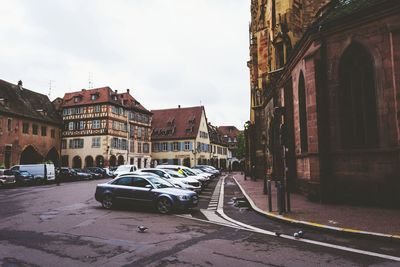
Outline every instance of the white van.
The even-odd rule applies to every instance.
[[[29,164],[25,165],[16,165],[10,168],[10,170],[24,171],[28,172],[34,176],[35,180],[54,181],[55,181],[55,168],[54,164]]]
[[[122,174],[134,172],[138,169],[136,165],[121,165],[113,172],[114,176],[117,176]]]

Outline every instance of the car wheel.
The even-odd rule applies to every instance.
[[[168,198],[162,197],[157,202],[157,210],[162,214],[167,214],[171,212],[172,210],[172,203]]]
[[[111,209],[113,206],[113,199],[111,195],[109,194],[107,195],[105,195],[102,201],[102,207],[106,209]]]

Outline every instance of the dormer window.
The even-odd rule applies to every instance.
[[[92,100],[97,100],[99,97],[99,93],[93,93],[95,94],[91,94],[91,100],[94,101]]]
[[[113,100],[118,101],[118,97],[119,96],[115,95],[113,96]]]
[[[74,96],[74,103],[77,103],[81,101],[81,96]]]

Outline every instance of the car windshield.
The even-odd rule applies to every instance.
[[[165,170],[168,174],[174,178],[185,178],[188,176],[184,176],[186,175],[180,173],[173,170],[171,170],[165,169]]]
[[[174,187],[172,184],[165,180],[159,178],[151,177],[146,177],[155,187],[159,189],[163,188],[167,188]]]
[[[189,176],[195,176],[195,173],[194,173],[188,169],[182,169],[186,175],[187,174]]]

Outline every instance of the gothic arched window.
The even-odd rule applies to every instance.
[[[307,121],[307,114],[306,97],[306,93],[305,82],[303,72],[300,72],[299,78],[298,89],[298,95],[299,115],[300,137],[301,154],[302,153],[304,153],[308,151],[308,142]]]
[[[340,86],[339,93],[339,109],[342,147],[345,149],[361,149],[378,147],[377,111],[375,85],[374,68],[373,60],[369,52],[361,45],[357,43],[353,43],[344,52],[340,61],[339,68],[339,82]]]

